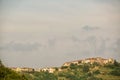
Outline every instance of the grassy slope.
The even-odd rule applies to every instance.
[[[0,80],[27,80],[27,78],[22,74],[20,74],[4,66],[0,60]]]

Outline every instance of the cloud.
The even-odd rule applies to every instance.
[[[120,52],[120,39],[117,39],[115,43],[114,41],[114,43],[111,47],[111,49],[115,51],[119,54]]]
[[[73,41],[74,42],[80,42],[80,41],[79,37],[75,36],[71,36],[71,38]]]
[[[20,51],[24,52],[29,51],[33,51],[39,49],[39,47],[43,46],[39,43],[34,43],[36,42],[32,43],[28,43],[30,42],[25,43],[21,42],[23,43],[19,42],[15,42],[13,41],[8,43],[7,43],[0,46],[0,51],[13,51],[20,52]]]
[[[48,39],[48,46],[50,47],[55,45],[56,41],[56,39],[54,38],[50,39]]]
[[[83,26],[82,29],[86,31],[90,31],[100,29],[97,27],[93,27],[86,25],[87,26]]]

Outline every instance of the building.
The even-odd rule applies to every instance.
[[[20,71],[25,72],[34,72],[34,69],[32,68],[24,67],[20,69],[22,70]]]
[[[57,69],[53,68],[44,68],[40,70],[43,71],[49,71],[47,72],[52,73]]]
[[[21,68],[17,67],[12,67],[9,69],[11,69],[17,72],[34,72],[34,69],[32,68],[25,67]]]
[[[69,65],[73,63],[74,64],[80,65],[81,64],[88,63],[92,64],[95,63],[99,63],[100,65],[109,64],[107,63],[112,63],[113,64],[114,63],[114,59],[110,58],[109,59],[105,59],[100,57],[95,57],[97,58],[87,58],[83,60],[80,60],[68,62],[64,63],[63,66],[71,66]]]
[[[17,67],[12,67],[9,69],[13,69],[12,70],[17,72],[21,72],[21,68]]]

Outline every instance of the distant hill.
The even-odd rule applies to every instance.
[[[120,63],[113,59],[112,58],[106,59],[100,57],[96,57],[94,58],[89,58],[78,60],[67,62],[66,62],[60,67],[54,67],[44,68],[36,70],[32,68],[17,68],[11,69],[4,67],[4,66],[1,62],[0,67],[0,80],[120,80]],[[11,74],[12,72],[12,76]]]

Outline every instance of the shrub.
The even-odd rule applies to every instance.
[[[83,67],[83,72],[88,72],[89,70],[89,66],[85,64]]]
[[[70,65],[70,69],[76,69],[77,67],[77,65],[72,63]]]
[[[62,66],[61,69],[67,69],[69,67],[67,66]]]
[[[100,71],[98,70],[96,70],[92,73],[96,74],[100,74]]]
[[[110,74],[116,76],[120,76],[120,67],[116,68],[112,71],[111,70]]]

